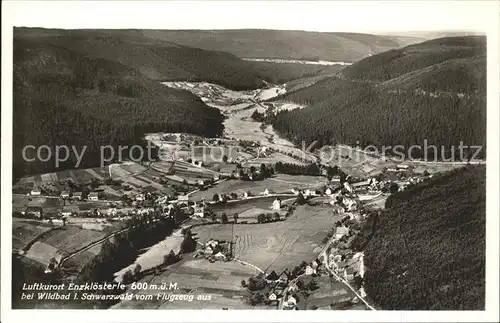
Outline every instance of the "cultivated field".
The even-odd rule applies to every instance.
[[[107,166],[103,167],[99,167],[87,169],[80,169],[66,170],[58,172],[34,175],[21,178],[17,183],[13,185],[13,188],[19,187],[28,188],[48,186],[54,187],[61,190],[64,187],[58,182],[68,181],[68,180],[78,184],[89,184],[92,179],[96,179],[101,180],[108,177],[108,173],[109,171]]]
[[[260,157],[253,159],[247,161],[242,164],[243,167],[249,167],[253,166],[258,168],[262,164],[267,164],[265,165],[274,164],[280,162],[294,164],[305,165],[306,163],[296,159],[284,154],[278,153],[274,153],[264,157]]]
[[[322,246],[322,242],[326,235],[332,228],[335,222],[341,220],[339,216],[334,215],[330,207],[299,206],[293,215],[284,221],[260,224],[218,224],[195,227],[192,231],[197,234],[198,241],[202,242],[210,238],[230,241],[234,238],[235,244],[235,254],[236,258],[254,265],[265,271],[272,270],[281,271],[287,268],[291,269],[303,261],[310,261],[316,257]]]

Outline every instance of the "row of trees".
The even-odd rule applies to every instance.
[[[77,280],[81,282],[94,282],[112,281],[114,273],[129,264],[134,262],[138,255],[141,249],[152,245],[160,241],[173,232],[182,218],[179,212],[174,212],[178,217],[160,217],[155,221],[151,221],[153,218],[141,217],[135,217],[132,221],[128,223],[128,230],[116,235],[113,239],[108,240],[103,243],[100,253],[92,260],[86,264],[79,274]]]

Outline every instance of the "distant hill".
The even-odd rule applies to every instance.
[[[478,145],[483,147],[481,158],[485,153],[486,129],[486,79],[485,38],[473,36],[437,39],[368,57],[340,71],[337,76],[321,80],[311,86],[287,93],[276,99],[294,102],[308,106],[304,109],[278,112],[273,125],[279,133],[297,143],[304,141],[310,143],[317,140],[319,144],[343,143],[362,146],[375,145],[380,149],[384,146],[402,145],[407,148],[413,145],[423,146],[425,140],[430,144],[442,146],[445,154],[438,152],[437,159],[447,158],[462,142],[466,145]],[[425,155],[423,149],[411,151],[412,157],[420,158]],[[430,150],[428,157],[434,158],[434,151]]]
[[[439,31],[404,31],[379,33],[382,35],[390,37],[397,37],[395,38],[404,37],[409,38],[420,39],[419,43],[420,42],[433,39],[451,37],[476,36],[485,36],[485,33],[474,31],[464,31],[443,30]]]
[[[366,58],[346,68],[341,71],[342,76],[350,79],[354,79],[376,81],[386,81],[410,72],[444,62],[452,59],[469,58],[481,56],[484,57],[486,53],[486,38],[481,36],[469,36],[465,37],[454,37],[435,39],[421,43],[412,45],[399,49],[392,50]]]
[[[466,58],[452,59],[407,73],[384,82],[381,86],[388,89],[421,90],[428,92],[445,92],[469,94],[486,94],[486,56],[475,56],[470,58]]]
[[[364,278],[365,290],[378,306],[385,310],[485,310],[485,226],[486,170],[484,166],[469,166],[443,174],[389,197],[386,205],[388,209],[379,216],[378,229],[365,251],[365,264],[367,269]]]
[[[215,83],[236,90],[255,89],[263,86],[263,80],[272,83],[283,83],[297,78],[331,72],[333,68],[336,72],[340,67],[297,64],[277,64],[245,61],[228,52],[206,50],[181,45],[174,42],[145,37],[141,31],[129,30],[70,30],[31,28],[14,28],[14,38],[42,46],[52,46],[69,50],[82,55],[100,58],[119,63],[133,69],[149,79],[160,81],[203,81]]]
[[[241,29],[243,30],[137,30],[147,37],[210,50],[215,50],[228,52],[243,58],[283,58],[305,60],[326,60],[333,61],[354,62],[371,55],[392,49],[401,47],[408,44],[409,39],[407,38],[356,33],[328,32],[318,32],[274,30]]]

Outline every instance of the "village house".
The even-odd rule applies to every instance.
[[[286,285],[288,283],[289,279],[289,275],[286,269],[279,275],[278,282],[278,284],[281,285]]]
[[[137,200],[135,201],[142,202],[145,200],[145,195],[143,194],[137,194],[135,198]]]
[[[243,198],[247,198],[251,196],[251,193],[249,191],[245,191],[243,194]]]
[[[60,195],[62,199],[66,199],[69,198],[70,194],[69,195],[69,191],[62,191]]]
[[[341,237],[345,235],[349,235],[349,228],[348,228],[344,226],[338,226],[336,229],[335,235],[336,239],[340,239]]]
[[[397,170],[402,171],[410,170],[409,169],[409,165],[404,164],[400,164],[396,166]]]
[[[269,283],[274,283],[278,281],[280,277],[278,275],[275,271],[273,271],[265,277],[266,282]]]
[[[326,187],[325,194],[325,195],[329,196],[332,195],[332,189],[328,187],[327,189]]]
[[[298,195],[300,192],[298,189],[294,188],[292,188],[291,191],[294,195]]]
[[[297,304],[297,299],[292,295],[291,294],[288,298],[283,304],[284,307],[295,307]]]
[[[202,218],[204,218],[206,213],[205,207],[202,205],[198,205],[194,207],[194,216]]]
[[[273,201],[272,205],[272,209],[275,210],[280,210],[281,208],[281,200],[278,198],[277,198]]]
[[[206,248],[210,248],[214,249],[219,245],[219,241],[217,240],[212,239],[208,240],[205,244],[205,246]]]
[[[76,215],[80,213],[80,209],[78,205],[66,205],[62,207],[61,211],[61,215],[64,216],[69,216]]]
[[[205,251],[203,251],[206,256],[210,256],[212,255],[214,251],[212,247],[211,246],[207,246],[204,250]]]
[[[331,181],[330,181],[332,185],[340,185],[341,183],[341,179],[340,175],[334,175],[333,177],[332,175]]]
[[[73,193],[73,199],[78,200],[82,200],[82,192],[77,192]]]
[[[367,180],[355,183],[354,182],[351,186],[356,189],[357,188],[366,187],[364,186],[369,186],[371,184],[371,180],[369,179],[367,179]]]
[[[102,210],[102,213],[106,215],[107,216],[112,216],[112,217],[117,215],[117,209],[115,208],[110,208]]]
[[[219,251],[218,253],[214,255],[215,259],[219,261],[226,261],[227,257],[223,253]]]
[[[348,281],[352,281],[353,280],[356,273],[355,272],[351,267],[348,267],[344,269],[344,279]]]
[[[186,206],[189,202],[189,196],[187,195],[179,195],[177,198],[177,202],[180,204],[186,204]]]
[[[277,295],[273,292],[271,292],[268,297],[270,301],[276,301],[277,299]]]
[[[319,260],[316,259],[312,261],[311,264],[310,264],[313,269],[316,270],[318,269],[320,263]]]
[[[88,196],[88,200],[93,201],[97,201],[99,200],[98,193],[96,192],[90,192]]]
[[[262,193],[267,196],[273,193],[271,190],[266,188],[264,192]]]
[[[284,287],[282,286],[278,286],[274,289],[273,293],[277,296],[278,299],[282,297],[284,292]]]
[[[353,189],[349,183],[345,182],[344,183],[344,188],[350,193],[354,192],[353,191]]]
[[[214,174],[213,179],[214,181],[218,181],[220,179],[220,175],[218,174]]]
[[[33,189],[32,191],[31,189],[30,195],[33,196],[37,196],[41,195],[41,191],[38,189]]]
[[[347,197],[343,197],[342,202],[345,205],[345,209],[348,211],[352,211],[356,209],[357,204],[355,200]]]
[[[333,210],[333,213],[338,215],[344,213],[345,211],[345,209],[341,206],[337,204],[334,203],[336,202],[335,200],[331,200],[330,203],[333,207],[332,212]]]
[[[27,216],[32,216],[41,219],[43,218],[43,208],[38,206],[27,206],[24,212],[20,212],[24,215]]]
[[[316,273],[316,270],[314,269],[309,265],[307,265],[305,269],[305,274],[307,275],[311,275]]]
[[[291,293],[297,292],[298,290],[298,286],[294,283],[293,283],[289,286],[288,291]]]

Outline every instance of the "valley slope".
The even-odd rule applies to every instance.
[[[386,203],[387,210],[383,212],[379,218],[378,229],[365,251],[365,262],[367,269],[364,278],[365,287],[367,292],[377,305],[386,310],[484,310],[485,294],[485,221],[486,175],[484,166],[470,166],[438,175],[430,180],[390,196]]]
[[[304,141],[308,143],[318,140],[319,145],[340,143],[364,147],[374,145],[380,150],[382,146],[403,145],[406,149],[413,145],[423,146],[426,139],[429,145],[444,146],[445,154],[432,150],[428,151],[428,158],[444,159],[449,158],[452,152],[456,153],[461,141],[466,145],[485,146],[486,108],[486,45],[484,37],[470,36],[438,39],[371,56],[343,69],[334,77],[322,80],[311,86],[283,95],[278,99],[308,105],[303,109],[278,113],[272,124],[278,132],[295,142]],[[421,158],[426,155],[424,149],[411,151],[413,158]],[[485,157],[484,148],[480,156]]]
[[[205,81],[219,84],[232,89],[253,89],[263,87],[266,82],[277,83],[300,77],[325,73],[330,74],[338,70],[338,66],[317,66],[298,64],[280,64],[248,62],[228,53],[188,47],[165,41],[145,37],[135,31],[119,30],[64,30],[33,28],[14,28],[14,125],[14,178],[29,173],[49,172],[55,168],[53,158],[48,162],[26,162],[22,156],[22,149],[28,145],[38,146],[47,145],[54,151],[55,146],[88,146],[80,167],[94,167],[100,164],[99,148],[106,145],[131,147],[136,144],[145,145],[142,139],[145,132],[185,132],[211,137],[221,135],[223,131],[223,117],[219,110],[206,105],[197,97],[186,91],[161,86],[160,81],[176,80]],[[73,168],[77,162],[73,159],[63,164],[60,168]]]

